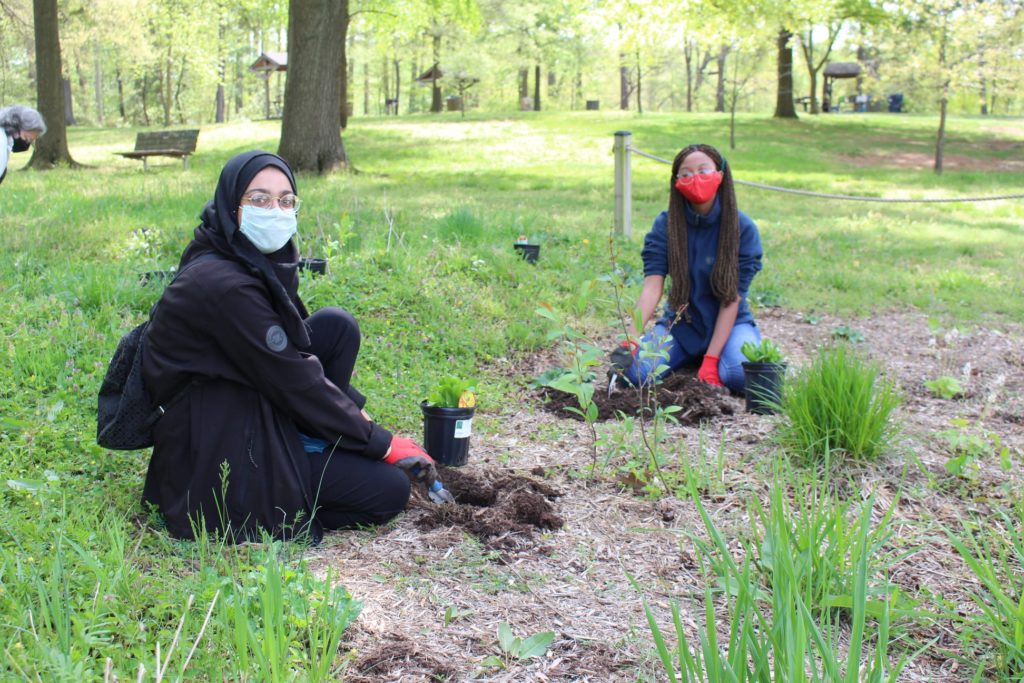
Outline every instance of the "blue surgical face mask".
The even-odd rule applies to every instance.
[[[261,253],[268,254],[276,251],[285,246],[297,230],[297,220],[295,211],[287,211],[274,208],[260,208],[250,205],[241,206],[241,220],[239,230],[244,235],[252,242]]]

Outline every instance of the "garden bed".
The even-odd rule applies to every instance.
[[[332,568],[365,608],[342,644],[355,653],[346,677],[355,681],[485,680],[610,681],[664,680],[637,593],[625,573],[636,577],[659,622],[672,633],[669,601],[680,601],[684,627],[692,638],[703,619],[704,577],[691,535],[705,536],[695,505],[684,497],[643,498],[610,473],[590,479],[591,445],[585,424],[543,402],[524,400],[497,414],[482,410],[466,467],[441,473],[458,502],[445,511],[417,495],[405,516],[386,528],[328,535],[313,563]],[[984,459],[970,480],[946,472],[947,442],[938,435],[959,418],[995,434],[1016,453],[1024,452],[1024,369],[1022,328],[938,329],[919,314],[879,314],[866,319],[842,320],[775,309],[758,314],[762,331],[781,345],[794,368],[805,364],[819,344],[830,342],[834,329],[859,331],[865,339],[857,346],[883,364],[905,398],[896,415],[902,429],[890,454],[875,462],[843,465],[837,487],[857,503],[874,493],[874,519],[893,506],[889,549],[903,553],[888,577],[925,610],[973,613],[978,583],[943,534],[975,515],[989,520],[996,509],[1011,504],[1023,486],[1019,458],[1010,472],[1002,471],[997,458]],[[711,478],[700,499],[722,535],[730,541],[750,535],[749,503],[755,499],[766,502],[777,454],[769,439],[778,417],[747,414],[738,398],[722,397],[734,410],[668,429],[672,452]],[[974,672],[957,636],[961,626],[949,618],[896,620],[911,648],[935,641],[900,674],[903,681],[968,681]],[[544,657],[520,660],[503,653],[496,634],[503,623],[522,639],[547,630],[554,632],[554,642]],[[966,383],[963,399],[934,398],[923,383],[940,375],[954,375]],[[522,383],[558,361],[553,350],[514,363]],[[484,664],[492,654],[505,658],[505,668]],[[518,493],[529,493],[530,504],[510,503]],[[617,425],[613,419],[597,426],[602,435]],[[709,464],[721,445],[722,467]],[[518,515],[536,503],[544,512]],[[482,500],[470,501],[471,491],[482,491]],[[724,603],[718,603],[718,616],[725,624]]]

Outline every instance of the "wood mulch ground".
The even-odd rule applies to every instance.
[[[610,474],[591,482],[586,475],[593,455],[586,425],[542,407],[543,395],[526,387],[532,376],[561,363],[556,349],[506,364],[524,389],[500,412],[484,398],[474,423],[469,465],[441,473],[459,503],[439,508],[417,493],[405,515],[383,529],[330,534],[311,555],[315,568],[333,573],[364,606],[342,645],[352,656],[344,677],[350,681],[615,681],[664,680],[637,594],[625,573],[634,575],[663,625],[671,631],[669,602],[679,601],[691,637],[702,620],[704,584],[690,534],[704,534],[693,503],[684,499],[648,500]],[[883,364],[905,397],[897,416],[902,429],[890,455],[877,462],[845,466],[847,494],[864,498],[873,493],[878,517],[894,503],[891,547],[909,554],[896,564],[889,578],[932,611],[938,603],[968,614],[978,585],[943,536],[942,527],[957,529],[969,516],[988,516],[1021,492],[1020,454],[1024,452],[1024,328],[1018,325],[935,328],[919,313],[884,313],[861,319],[805,318],[798,313],[773,308],[758,312],[759,325],[787,354],[791,369],[805,364],[840,324],[865,336],[859,347]],[[715,394],[708,399],[715,406],[703,420],[670,428],[671,449],[716,479],[715,491],[702,501],[727,539],[750,535],[749,502],[766,499],[774,457],[769,437],[778,417],[747,414],[741,398]],[[968,681],[974,668],[961,660],[956,625],[947,617],[901,623],[908,648],[935,642],[903,671],[902,681]],[[1011,473],[1000,470],[997,457],[985,461],[971,483],[948,476],[943,466],[949,454],[939,433],[959,417],[998,437],[1018,455]],[[556,635],[546,657],[508,662],[506,669],[481,665],[489,655],[501,655],[496,630],[504,622],[522,639],[548,629]],[[923,383],[944,374],[957,377],[965,387],[964,397],[946,401],[930,396]],[[619,423],[612,419],[597,426],[604,435]],[[720,470],[713,463],[720,445],[725,456]]]

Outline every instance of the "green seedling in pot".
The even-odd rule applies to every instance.
[[[428,405],[435,407],[456,408],[464,408],[475,407],[476,403],[475,394],[476,389],[472,382],[452,377],[444,377],[429,394]]]
[[[756,344],[749,341],[745,342],[741,347],[741,351],[750,363],[781,363],[784,359],[781,351],[777,345],[768,339],[763,339],[760,343]]]

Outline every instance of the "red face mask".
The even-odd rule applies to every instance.
[[[721,171],[706,174],[697,174],[687,177],[677,179],[674,186],[684,197],[693,204],[703,204],[713,199],[721,184],[723,175]]]

